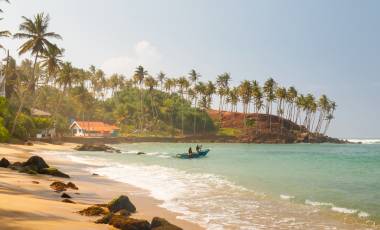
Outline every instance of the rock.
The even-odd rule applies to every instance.
[[[99,176],[99,174],[95,173],[93,173],[92,176]]]
[[[145,155],[147,153],[142,152],[138,152],[137,155]]]
[[[38,171],[41,174],[51,175],[52,176],[66,178],[70,178],[70,176],[62,172],[55,168],[50,167],[48,168],[44,168]]]
[[[7,168],[10,164],[10,163],[6,158],[2,158],[0,161],[0,167],[2,167]]]
[[[41,182],[36,181],[32,181],[33,184],[39,184]]]
[[[154,230],[181,230],[183,229],[179,227],[168,222],[166,219],[158,217],[154,217],[151,223],[151,229]]]
[[[114,213],[124,209],[132,213],[136,212],[136,208],[131,202],[127,196],[122,195],[117,198],[111,201],[108,205],[108,209],[112,212]]]
[[[9,166],[10,169],[15,170],[20,170],[22,167],[22,163],[20,162],[15,162]]]
[[[91,206],[78,212],[79,214],[87,216],[98,216],[102,215],[107,214],[106,210],[104,208],[94,205],[95,206]]]
[[[131,213],[127,210],[124,209],[120,210],[117,212],[115,214],[127,217],[131,215]]]
[[[29,146],[33,146],[33,143],[30,141],[25,141],[24,144]]]
[[[74,190],[78,190],[78,188],[74,183],[70,182],[68,182],[67,185],[67,187],[73,189]]]
[[[66,193],[63,193],[61,196],[61,198],[66,198],[71,199],[72,197]]]
[[[79,145],[74,148],[75,150],[80,151],[102,151],[111,152],[115,152],[119,153],[121,151],[112,147],[102,144],[82,144],[84,145]]]
[[[44,161],[44,159],[38,156],[32,156],[25,162],[21,165],[24,167],[28,166],[31,169],[35,171],[38,171],[45,168],[49,168],[48,164]]]
[[[50,186],[55,192],[59,192],[66,191],[67,185],[65,183],[58,181],[53,182]]]
[[[36,175],[37,173],[34,169],[33,167],[27,166],[25,167],[20,167],[18,170],[18,172],[22,173],[26,173],[32,175]]]
[[[69,199],[63,199],[62,202],[67,203],[71,203],[75,204],[75,202]]]
[[[100,224],[107,224],[109,223],[111,219],[114,214],[113,213],[109,213],[107,214],[101,218],[95,221],[95,223]]]
[[[111,219],[109,220],[109,224],[113,226],[122,230],[150,230],[150,226],[149,222],[145,220],[141,220],[127,217],[118,215],[112,215]]]

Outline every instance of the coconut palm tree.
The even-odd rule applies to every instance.
[[[191,70],[190,70],[188,78],[192,85],[194,90],[194,98],[193,96],[195,111],[196,111],[197,111],[197,105],[198,95],[196,91],[195,92],[195,88],[197,84],[197,82],[201,76],[200,74],[196,72],[197,71],[193,69]],[[196,129],[196,114],[197,113],[195,112],[193,118],[193,135],[195,135]]]
[[[272,130],[272,119],[271,121],[272,115],[272,107],[273,101],[275,101],[276,100],[275,93],[274,93],[277,86],[276,87],[277,83],[276,83],[273,78],[269,78],[264,84],[264,85],[263,89],[266,97],[266,114],[268,115],[269,119],[270,133]]]
[[[185,78],[187,77],[180,77],[177,81],[178,89],[179,87],[179,92],[181,95],[182,100],[181,113],[181,119],[182,135],[184,134],[184,106],[183,106],[185,99],[184,100],[184,95],[189,87],[190,85],[189,81]]]
[[[229,73],[224,73],[222,74],[217,76],[216,84],[217,88],[217,93],[219,96],[219,127],[221,127],[222,117],[222,113],[224,102],[225,96],[229,95],[228,94],[229,88],[229,83],[231,79],[231,77]]]
[[[9,37],[11,36],[11,33],[7,30],[2,30],[4,31],[0,31],[0,38]],[[4,46],[1,44],[0,45],[0,49],[4,49],[5,50]],[[0,20],[2,20],[1,17]]]
[[[59,71],[60,67],[63,63],[62,59],[63,57],[64,49],[60,49],[55,45],[53,46],[49,46],[41,55],[41,67],[46,69],[47,74],[48,76],[46,80],[46,83],[50,81],[52,77],[55,78],[58,71]]]
[[[298,95],[298,93],[295,87],[292,86],[288,88],[287,92],[286,101],[288,104],[288,108],[287,119],[291,121],[293,121],[293,116],[294,112],[293,112],[295,104],[295,101]]]
[[[37,63],[39,55],[43,53],[49,46],[54,46],[49,40],[50,38],[61,39],[63,38],[60,35],[53,32],[48,32],[48,28],[50,19],[49,15],[45,15],[44,13],[38,13],[32,20],[26,17],[22,17],[24,21],[19,27],[20,32],[14,34],[14,38],[19,39],[26,39],[26,42],[21,45],[19,49],[19,56],[28,52],[35,56],[34,58],[33,73],[30,80],[28,82],[28,88],[31,88],[34,93],[35,82],[37,81],[36,73]],[[16,114],[11,132],[11,136],[14,133],[17,123],[18,118],[24,106],[24,96],[23,96]]]
[[[169,94],[171,94],[173,89],[174,89],[176,83],[175,80],[174,80],[170,78],[166,78],[164,83],[164,87],[165,91]]]
[[[164,85],[164,81],[166,74],[164,72],[160,71],[157,76],[157,80],[160,84],[160,88],[162,92],[163,90]]]
[[[63,89],[63,94],[66,94],[67,90],[67,89],[71,89],[72,86],[74,81],[73,75],[74,73],[74,68],[73,68],[71,63],[69,62],[65,62],[61,64],[60,70],[58,74],[56,79],[56,83]]]
[[[239,89],[238,87],[234,87],[229,91],[228,98],[229,103],[231,103],[231,112],[237,112],[237,105],[239,101]]]
[[[285,111],[284,110],[284,104],[286,99],[287,93],[287,92],[285,87],[278,87],[275,93],[278,100],[277,114],[280,118],[281,120],[281,133],[282,135],[283,127],[283,116]]]
[[[10,3],[9,0],[2,0],[0,1],[6,1],[4,2]],[[2,11],[4,10],[0,9],[0,13],[4,12]]]
[[[245,80],[240,84],[239,89],[239,95],[243,104],[244,125],[245,128],[246,126],[246,115],[248,111],[248,106],[252,97],[252,89],[251,82],[247,80]]]
[[[328,113],[326,117],[325,118],[327,121],[325,125],[325,129],[324,130],[323,135],[326,135],[328,129],[332,119],[334,119],[334,113],[336,109],[337,106],[335,102],[333,101],[331,101],[329,105]]]
[[[319,116],[315,130],[316,133],[319,133],[324,119],[325,115],[328,111],[330,103],[329,100],[326,95],[322,94],[318,101],[318,104]]]
[[[136,69],[133,78],[135,82],[139,84],[140,98],[140,113],[141,113],[139,117],[140,117],[140,131],[142,131],[143,127],[143,91],[142,86],[144,78],[148,73],[144,68],[144,67],[140,65]]]
[[[148,92],[151,98],[152,118],[153,117],[155,121],[156,117],[157,115],[158,117],[158,111],[157,113],[156,108],[154,102],[154,89],[158,84],[158,83],[152,76],[148,75],[148,76],[144,78],[144,83],[146,87],[147,89],[148,87]]]

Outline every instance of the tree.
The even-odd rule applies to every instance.
[[[140,114],[141,112],[140,119],[140,131],[142,131],[143,127],[143,118],[144,114],[143,109],[143,91],[142,86],[144,78],[148,73],[144,68],[144,67],[140,65],[136,69],[133,78],[135,82],[139,84],[140,94]]]
[[[263,89],[266,97],[266,114],[268,115],[269,119],[270,133],[272,130],[272,124],[271,120],[272,116],[272,104],[276,99],[274,92],[275,92],[276,86],[276,82],[272,79],[274,78],[269,78],[264,84],[264,85]]]
[[[250,102],[252,95],[252,89],[251,82],[247,80],[245,80],[240,84],[239,89],[239,95],[243,104],[244,125],[245,128],[246,126],[246,115],[248,112],[248,106]]]
[[[154,89],[158,84],[158,83],[153,77],[149,75],[144,79],[144,83],[145,85],[148,89],[149,94],[151,98],[151,101],[152,115],[155,120],[157,115],[158,117],[158,111],[156,111],[156,108],[154,104]]]
[[[177,81],[177,84],[179,88],[179,92],[181,95],[182,102],[181,111],[181,119],[182,135],[184,134],[184,108],[183,104],[185,100],[184,98],[184,94],[185,94],[190,85],[189,81],[184,77],[180,77]]]
[[[35,73],[38,59],[39,55],[43,53],[49,46],[55,46],[47,39],[53,38],[58,39],[62,39],[60,35],[53,32],[47,32],[49,24],[50,19],[49,15],[45,15],[44,13],[40,13],[35,16],[33,20],[23,16],[24,21],[19,27],[20,32],[15,34],[13,38],[20,39],[26,39],[27,41],[20,46],[19,51],[19,55],[25,54],[27,52],[31,52],[31,54],[35,56],[34,60],[33,71],[31,78],[28,84],[28,88],[31,88],[34,92],[35,83],[38,78]],[[12,129],[11,134],[12,136],[16,127],[17,120],[24,106],[25,99],[22,99],[15,117]]]
[[[284,108],[285,106],[283,105],[285,102],[287,94],[286,89],[285,87],[278,87],[276,90],[276,96],[278,100],[277,115],[280,117],[281,121],[281,135],[283,131],[283,122]]]
[[[231,79],[231,77],[229,73],[224,73],[222,74],[217,76],[216,84],[217,88],[217,92],[219,96],[219,128],[221,125],[222,117],[222,113],[224,101],[225,96],[229,95],[228,94],[229,88],[229,83]]]
[[[197,134],[196,133],[196,117],[198,96],[199,90],[197,92],[196,85],[197,87],[197,82],[201,76],[200,74],[195,71],[197,70],[192,69],[189,73],[189,80],[192,84],[193,86],[194,96],[193,98],[194,102],[194,106],[195,110],[193,118],[193,135]]]
[[[325,118],[327,121],[325,125],[325,129],[324,130],[323,135],[326,135],[328,129],[332,119],[334,119],[334,113],[336,109],[337,106],[335,102],[331,101],[329,105],[328,112],[326,118]]]
[[[63,62],[62,59],[64,50],[63,49],[59,49],[56,45],[52,46],[49,46],[41,55],[41,67],[46,69],[47,75],[46,83],[50,81],[53,76],[54,79]]]
[[[160,84],[160,88],[162,92],[163,90],[164,82],[166,74],[164,72],[160,71],[157,76],[157,80]]]

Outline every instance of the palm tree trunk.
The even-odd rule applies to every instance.
[[[12,127],[11,132],[11,136],[13,135],[16,127],[18,118],[24,106],[25,100],[24,95],[25,97],[24,93],[23,93],[20,98],[20,104],[15,117]],[[34,85],[35,87],[35,73],[37,62],[39,52],[37,52],[35,58],[33,68],[33,75],[31,81],[28,82],[27,89],[29,89],[32,85],[34,89]],[[33,92],[34,90],[33,88]]]

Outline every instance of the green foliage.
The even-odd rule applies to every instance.
[[[237,136],[241,135],[241,131],[240,129],[232,128],[220,128],[217,133],[218,136]]]

